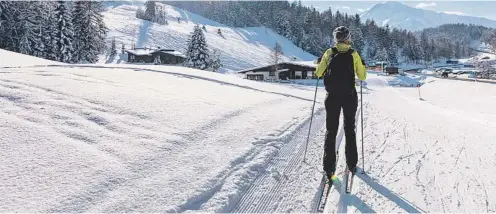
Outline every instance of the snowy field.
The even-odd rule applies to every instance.
[[[368,80],[368,90],[364,90],[364,142],[366,175],[358,174],[352,195],[344,195],[343,185],[344,157],[338,161],[339,181],[331,194],[326,212],[384,212],[388,213],[405,212],[475,212],[479,213],[496,212],[496,168],[496,143],[496,85],[492,84],[457,81],[428,77],[422,81],[426,84],[420,87],[421,100],[417,88],[393,86],[389,84],[394,77],[381,76],[371,73]],[[342,147],[339,154],[345,154]],[[394,82],[402,80],[397,78]]]
[[[319,172],[301,162],[307,130],[313,92],[312,87],[271,84],[245,80],[232,76],[179,67],[117,65],[107,66],[67,65],[0,50],[2,56],[0,86],[0,151],[0,212],[181,212],[191,210],[219,211],[228,212],[234,209],[244,209],[242,205],[236,206],[243,195],[260,184],[251,185],[257,178],[265,176],[272,182],[278,177],[294,183],[294,188],[287,191],[286,198],[294,197],[299,203],[288,201],[285,210],[310,210],[318,187]],[[315,111],[322,117],[323,108],[320,101]],[[319,147],[312,147],[310,154],[321,151]],[[302,177],[288,180],[292,173]],[[323,99],[325,93],[319,93],[319,100]],[[279,168],[275,168],[282,165],[296,167]],[[322,124],[313,133],[321,131]],[[295,173],[297,169],[308,173]],[[293,192],[299,187],[302,192]]]
[[[310,86],[259,82],[244,80],[233,75],[226,75],[173,66],[101,65],[67,65],[0,50],[0,82],[0,181],[0,212],[183,212],[198,211],[221,212],[315,212],[321,173],[321,159],[325,130],[324,91],[319,89],[306,163],[303,158],[314,88]],[[496,158],[496,110],[496,84],[458,81],[413,75],[401,76],[381,76],[371,71],[363,93],[365,169],[366,175],[358,174],[351,195],[343,194],[344,155],[338,161],[338,180],[329,197],[326,212],[496,212]],[[344,154],[344,133],[341,126],[338,136],[340,154]],[[416,87],[409,87],[413,83],[422,83],[420,97]],[[360,118],[358,114],[357,133],[360,140]]]
[[[186,41],[188,40],[193,29],[196,24],[201,26],[205,25],[207,31],[204,31],[209,49],[218,49],[223,66],[220,71],[237,71],[253,67],[268,65],[272,49],[277,41],[281,46],[284,54],[282,61],[290,61],[293,57],[298,60],[311,61],[317,58],[294,45],[291,41],[269,29],[261,27],[241,28],[232,28],[218,23],[193,13],[174,7],[164,4],[158,4],[163,6],[168,15],[168,25],[161,25],[147,21],[135,18],[135,13],[139,6],[131,5],[122,5],[115,7],[109,7],[107,11],[103,13],[105,22],[109,28],[108,41],[108,45],[114,37],[119,51],[122,43],[129,49],[133,44],[137,47],[162,48],[173,49],[185,53],[187,45]],[[102,59],[101,62],[112,63],[124,63],[126,61],[117,57],[114,59]],[[221,30],[222,36],[217,33],[217,29]],[[180,18],[181,22],[179,24],[176,18]]]

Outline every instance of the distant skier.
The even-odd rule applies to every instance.
[[[366,80],[366,75],[365,64],[359,55],[358,52],[350,48],[351,38],[348,28],[341,26],[333,30],[333,35],[336,46],[326,50],[322,57],[316,70],[316,76],[319,78],[323,77],[327,96],[325,100],[326,118],[326,131],[323,162],[323,168],[330,182],[336,170],[336,137],[338,130],[341,108],[343,109],[344,121],[344,128],[346,140],[346,146],[345,151],[348,169],[355,174],[358,157],[356,142],[355,123],[355,118],[358,105],[358,99],[357,92],[355,88],[355,73],[361,81]]]

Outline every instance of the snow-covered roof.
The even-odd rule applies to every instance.
[[[148,56],[152,55],[153,53],[158,52],[166,53],[172,55],[182,57],[186,57],[184,54],[178,51],[169,49],[155,49],[141,48],[137,48],[139,49],[126,50],[126,52],[136,55],[143,56],[147,55]]]
[[[291,61],[287,62],[282,62],[285,63],[299,65],[307,66],[316,68],[317,67],[317,63],[316,65],[313,61]]]
[[[126,52],[136,55],[151,55],[152,53],[156,51],[157,50],[152,49],[138,48],[136,49],[126,50]]]
[[[159,52],[170,54],[176,56],[183,57],[187,57],[184,54],[178,51],[166,49],[161,49],[156,51]]]
[[[287,62],[283,62],[279,63],[279,65],[284,64],[288,64],[292,65],[303,66],[307,67],[316,68],[317,66],[317,64],[314,64],[313,61],[285,61]],[[272,66],[273,65],[263,65],[265,66],[260,66],[252,68],[241,70],[237,72],[239,73],[243,73],[254,70],[257,70]]]

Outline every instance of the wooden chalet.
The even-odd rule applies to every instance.
[[[128,50],[124,51],[128,53],[128,62],[133,63],[145,63],[166,64],[180,64],[184,62],[186,58],[183,54],[177,51],[169,49],[163,49],[135,48],[137,49]]]
[[[255,80],[261,80],[259,81],[267,80],[271,81],[280,80],[305,79],[315,79],[314,73],[316,69],[317,65],[312,62],[280,62],[277,67],[277,71],[274,71],[274,65],[270,65],[248,69],[240,71],[237,73],[246,74],[246,79]]]

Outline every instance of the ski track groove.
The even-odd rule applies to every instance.
[[[282,200],[279,198],[281,190],[288,181],[283,176],[279,176],[279,180],[274,179],[271,171],[269,170],[259,177],[256,180],[231,211],[231,212],[252,213],[274,212],[278,208],[280,207]],[[297,131],[302,134],[292,137],[290,143],[284,145],[280,152],[269,165],[267,169],[275,169],[282,175],[287,175],[292,171],[294,171],[301,163],[302,156],[304,152],[304,144],[306,139],[306,135],[301,135],[306,132],[309,122],[308,122]],[[320,129],[325,121],[324,116],[323,109],[319,109],[315,114],[315,119],[312,127],[314,127],[312,136],[314,136]],[[259,198],[260,193],[259,189],[264,187],[269,187],[268,191]],[[274,203],[275,208],[268,205]],[[254,208],[249,205],[256,205]],[[282,174],[280,171],[282,165]],[[287,161],[287,157],[291,158]],[[259,201],[262,203],[255,203]],[[295,153],[295,148],[297,149]]]

